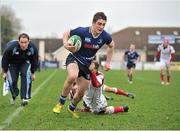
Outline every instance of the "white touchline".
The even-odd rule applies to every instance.
[[[4,120],[0,125],[0,130],[1,130],[8,126],[17,115],[18,117],[18,114],[25,108],[22,106],[20,107],[18,107],[12,114],[7,117],[8,118]],[[57,70],[55,70],[41,85],[37,88],[35,90],[32,94],[32,97],[36,95],[43,86],[54,76]]]

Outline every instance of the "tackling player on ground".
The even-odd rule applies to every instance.
[[[101,113],[110,114],[120,112],[128,112],[128,106],[108,106],[107,103],[106,99],[102,92],[104,84],[104,75],[100,72],[98,71],[99,65],[97,61],[93,61],[91,65],[90,64],[91,76],[91,82],[83,97],[83,100],[85,108],[84,109],[80,109],[81,112],[85,112],[90,111],[94,113]]]
[[[116,87],[111,87],[104,84],[103,83],[102,88],[103,92],[108,92],[113,93],[118,95],[122,95],[133,99],[135,98],[134,94],[132,93],[127,92]],[[75,93],[78,87],[76,84],[76,82],[74,83],[69,95],[70,99],[73,99]],[[105,95],[106,100],[112,99],[113,101],[113,98],[111,98]]]

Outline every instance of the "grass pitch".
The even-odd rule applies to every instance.
[[[109,115],[97,115],[90,113],[79,113],[81,119],[74,119],[69,115],[67,111],[67,107],[70,102],[68,99],[61,113],[59,114],[53,114],[52,109],[58,101],[60,92],[62,88],[64,81],[66,77],[66,70],[43,70],[37,73],[36,79],[33,83],[32,92],[36,92],[32,98],[28,106],[24,108],[19,112],[18,116],[12,118],[12,113],[20,109],[20,98],[18,97],[17,101],[15,106],[10,105],[9,101],[10,97],[10,93],[6,96],[2,97],[2,89],[0,91],[0,127],[4,127],[5,129],[12,130],[26,129],[31,130],[42,130],[40,129],[47,130],[122,130],[128,129],[139,130],[176,130],[180,129],[180,94],[180,84],[179,80],[180,76],[180,72],[176,71],[172,71],[171,84],[167,86],[160,84],[160,75],[159,71],[136,71],[134,77],[134,83],[130,85],[127,82],[127,75],[125,71],[116,70],[112,70],[105,73],[106,83],[107,85],[117,87],[126,91],[134,93],[136,97],[132,99],[110,93],[104,93],[107,95],[114,98],[114,100],[109,100],[108,105],[116,106],[121,105],[128,105],[130,109],[128,113],[121,113]],[[4,121],[9,117],[13,119],[8,123]],[[82,108],[82,102],[77,106]],[[2,79],[1,77],[0,82],[1,88],[2,86]],[[50,79],[50,77],[53,73],[53,75]]]

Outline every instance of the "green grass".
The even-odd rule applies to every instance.
[[[109,100],[108,104],[113,106],[122,105],[128,105],[130,108],[128,113],[121,113],[109,115],[97,115],[90,113],[79,113],[80,119],[75,119],[71,118],[67,111],[67,107],[70,102],[68,99],[64,107],[64,108],[60,114],[54,114],[52,111],[53,106],[57,103],[62,86],[64,81],[66,77],[66,70],[56,70],[55,75],[46,83],[42,87],[36,95],[32,99],[29,105],[22,110],[5,129],[11,130],[28,129],[37,129],[50,130],[54,129],[69,130],[107,130],[114,129],[112,130],[126,129],[141,130],[139,129],[147,130],[156,130],[154,129],[163,130],[169,130],[180,129],[180,94],[180,81],[179,83],[180,72],[176,71],[172,72],[172,81],[169,86],[165,86],[160,85],[160,76],[159,71],[135,71],[134,82],[131,86],[127,82],[127,75],[125,71],[114,70],[109,72],[105,73],[106,80],[106,84],[112,86],[118,87],[126,91],[130,92],[135,93],[136,97],[135,99],[130,99],[123,96],[119,96],[111,93],[107,93],[105,94],[114,98],[114,100]],[[2,125],[2,122],[10,115],[20,106],[20,102],[19,97],[16,106],[12,106],[9,104],[10,94],[4,97],[0,95],[0,125]],[[46,80],[55,70],[46,70],[46,71],[37,72],[36,79],[33,84],[32,92]],[[79,105],[79,107],[82,107],[82,101]],[[2,79],[0,79],[0,83],[2,86]],[[2,90],[0,90],[0,94],[2,95]]]

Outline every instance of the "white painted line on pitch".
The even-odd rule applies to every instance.
[[[22,106],[20,107],[18,107],[15,111],[15,112],[8,116],[7,119],[4,120],[0,125],[0,130],[2,130],[9,125],[16,116],[18,116],[18,114],[25,108]],[[53,72],[41,85],[37,88],[36,89],[32,94],[32,97],[36,95],[43,86],[53,77],[57,70]]]

